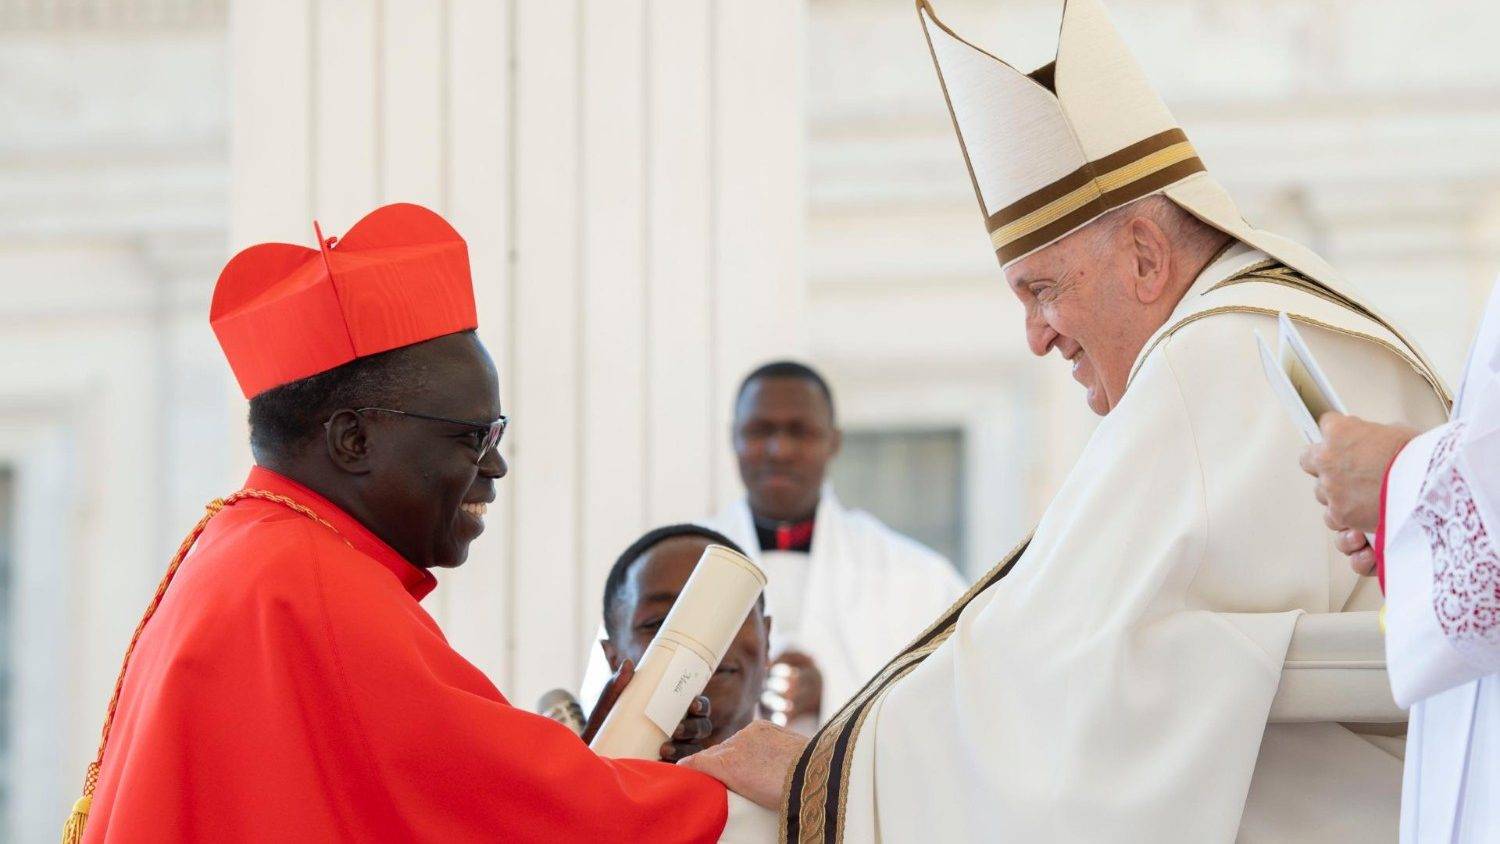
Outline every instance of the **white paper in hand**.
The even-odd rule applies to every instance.
[[[1257,332],[1257,342],[1265,374],[1273,390],[1298,428],[1309,442],[1322,441],[1318,420],[1326,411],[1347,414],[1346,408],[1287,314],[1283,311],[1278,318],[1278,352],[1273,354],[1265,340]]]
[[[714,667],[689,648],[681,647],[676,650],[660,683],[644,709],[644,715],[669,736],[673,734],[683,716],[714,672]]]
[[[1257,333],[1256,338],[1264,370],[1269,383],[1287,412],[1309,443],[1322,442],[1318,419],[1326,412],[1348,413],[1346,407],[1321,369],[1304,340],[1286,313],[1281,311],[1278,318],[1279,337],[1278,354],[1273,354],[1264,339]],[[1373,547],[1373,536],[1365,535]]]

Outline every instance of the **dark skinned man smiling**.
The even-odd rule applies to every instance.
[[[487,678],[452,649],[418,602],[437,585],[431,570],[463,564],[507,467],[497,448],[505,426],[495,368],[479,339],[465,241],[439,216],[415,205],[392,205],[368,214],[341,239],[321,239],[316,250],[279,243],[250,247],[228,263],[216,286],[210,321],[250,405],[255,466],[244,489],[212,504],[171,565],[126,654],[98,754],[64,840],[108,841],[482,841],[714,841],[763,809],[727,809],[724,788],[704,775],[661,762],[602,759],[563,726],[511,706]],[[701,698],[662,753],[671,760],[691,753],[712,728]]]
[[[773,664],[764,700],[778,722],[806,735],[855,693],[876,670],[964,592],[965,582],[942,556],[885,525],[869,513],[843,506],[826,477],[843,441],[830,386],[818,372],[797,361],[775,361],[756,368],[742,380],[735,402],[731,438],[746,496],[705,522],[747,550],[769,577],[765,593],[767,612],[775,621],[770,642]],[[595,648],[581,687],[581,699],[592,701],[610,673],[603,649]]]
[[[600,643],[612,671],[618,672],[626,660],[638,663],[686,584],[701,555],[710,544],[718,544],[743,554],[741,547],[715,530],[692,524],[675,524],[653,529],[632,543],[617,559],[606,578],[603,600],[603,623],[606,636]],[[704,691],[711,704],[713,731],[699,743],[706,748],[722,742],[756,718],[769,667],[769,641],[772,619],[766,615],[763,594],[746,618]]]
[[[871,514],[843,506],[826,477],[842,443],[831,387],[817,371],[797,361],[775,361],[758,367],[743,379],[735,404],[732,440],[745,493],[710,523],[749,548],[768,574],[768,612],[776,621],[772,643],[773,665],[768,702],[789,726],[807,733],[855,692],[874,671],[964,591],[964,582],[950,563],[935,552],[886,526]]]

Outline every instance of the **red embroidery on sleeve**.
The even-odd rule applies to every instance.
[[[1454,464],[1454,455],[1464,430],[1463,422],[1455,422],[1439,441],[1432,456],[1413,516],[1429,540],[1434,570],[1433,604],[1438,623],[1455,647],[1468,656],[1480,656],[1500,644],[1500,558],[1476,506],[1467,482]]]

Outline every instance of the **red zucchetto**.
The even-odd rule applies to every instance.
[[[229,261],[217,281],[210,310],[210,323],[245,396],[251,398],[270,389],[326,371],[358,358],[478,327],[466,243],[438,214],[415,204],[391,204],[375,210],[356,223],[342,238],[320,238],[319,249],[281,243],[265,243],[246,248]]]

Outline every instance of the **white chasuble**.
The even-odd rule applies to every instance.
[[[1378,588],[1355,577],[1333,543],[1296,458],[1304,444],[1260,371],[1254,331],[1274,338],[1276,312],[1288,310],[1354,413],[1430,426],[1446,415],[1442,385],[1405,342],[1353,303],[1242,246],[1209,265],[1145,349],[1123,399],[1100,425],[1007,575],[994,571],[825,725],[793,770],[783,822],[788,841],[949,842],[1312,842],[1394,840],[1399,806],[1400,741],[1387,738],[1404,718],[1383,685]]]
[[[1397,702],[1411,707],[1401,828],[1402,842],[1500,842],[1500,552],[1495,532],[1500,526],[1500,289],[1496,287],[1470,358],[1451,422],[1416,438],[1401,451],[1388,474],[1384,514],[1387,600],[1387,648],[1390,678]]]

